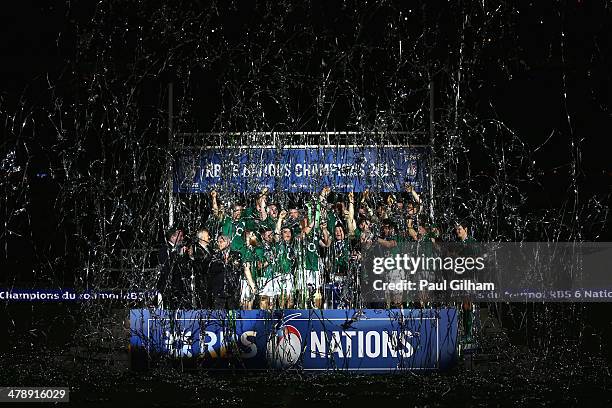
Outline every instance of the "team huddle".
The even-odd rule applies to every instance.
[[[420,196],[410,184],[406,184],[402,193],[383,196],[365,191],[359,195],[350,192],[345,195],[336,194],[335,202],[329,202],[330,188],[323,188],[321,192],[289,203],[283,208],[271,201],[271,195],[266,188],[254,200],[250,207],[237,202],[222,206],[216,191],[210,193],[211,209],[208,219],[187,245],[182,229],[172,228],[166,235],[166,242],[160,252],[160,272],[157,287],[165,306],[177,308],[248,309],[295,308],[352,308],[365,306],[362,291],[367,274],[363,259],[369,254],[390,256],[401,242],[416,241],[433,244],[439,236],[439,231],[425,223]],[[466,224],[456,226],[456,234],[461,241],[468,237]],[[396,306],[404,300],[395,300]]]

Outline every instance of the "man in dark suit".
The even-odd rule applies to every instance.
[[[230,250],[231,239],[225,235],[220,235],[217,240],[218,251],[213,254],[210,264],[208,284],[210,304],[215,309],[238,309],[240,290],[240,278],[242,274],[242,264],[239,253]]]
[[[213,256],[213,250],[210,244],[211,239],[209,231],[204,228],[197,231],[196,236],[197,241],[194,245],[191,257],[192,261],[192,269],[193,273],[192,281],[193,299],[194,307],[205,308],[209,308],[209,302],[207,298],[208,294],[208,284],[210,264]]]
[[[188,255],[190,250],[183,245],[184,234],[180,228],[172,228],[165,235],[166,241],[162,246],[159,253],[160,274],[158,279],[157,286],[158,293],[161,295],[161,306],[171,309],[189,308],[191,305],[189,261]]]

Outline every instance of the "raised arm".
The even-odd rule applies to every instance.
[[[325,222],[328,218],[327,203],[327,197],[330,191],[330,187],[324,187],[321,192],[319,196],[320,214],[320,218],[319,223]]]
[[[211,190],[212,210],[213,214],[216,218],[220,219],[223,217],[223,213],[219,208],[217,200],[217,193],[214,189],[212,192]]]
[[[349,192],[348,196],[349,200],[348,212],[346,218],[349,237],[353,237],[357,228],[356,223],[354,216],[354,194],[353,192]]]
[[[422,203],[419,194],[417,193],[412,185],[408,183],[405,183],[405,190],[411,194],[415,203],[418,207],[417,212],[421,214],[422,208]]]
[[[312,213],[312,204],[308,202],[306,204],[306,211],[304,221],[309,221],[307,222],[309,223],[305,224],[300,223],[301,229],[301,231],[299,235],[302,239],[305,239],[310,232],[314,227],[315,223],[314,217]]]
[[[362,195],[361,200],[361,206],[365,208],[369,219],[375,221],[376,223],[378,219],[372,208],[370,208],[368,201],[370,197],[370,193],[369,189],[365,189],[365,190]]]
[[[327,197],[330,191],[330,188],[328,187],[324,187],[321,192],[319,196],[319,200],[318,200],[321,207],[322,208],[326,208],[327,202]]]
[[[287,211],[286,210],[282,210],[279,214],[274,233],[275,233],[275,239],[277,242],[281,240],[281,232],[282,224],[284,219],[287,215]]]
[[[266,204],[268,189],[266,186],[262,191],[257,201],[256,206],[261,220],[264,221],[266,220],[268,215],[267,212],[267,202]]]
[[[366,189],[363,193],[361,201],[363,206],[366,208],[367,216],[372,222],[376,224],[381,222],[382,220],[375,211],[376,207],[376,202],[372,202],[371,197],[372,195],[369,189]],[[375,208],[370,207],[370,203],[374,203]]]

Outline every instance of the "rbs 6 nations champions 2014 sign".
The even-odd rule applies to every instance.
[[[373,191],[390,192],[401,191],[405,182],[411,183],[417,192],[425,188],[428,175],[426,170],[428,147],[386,146],[286,146],[282,148],[244,146],[242,147],[203,149],[184,152],[177,157],[174,176],[174,192],[189,193],[200,193],[212,190],[239,192],[258,192],[264,187],[289,193],[318,191],[326,185],[336,192],[363,191],[367,188]]]
[[[131,310],[131,352],[143,356],[167,356],[193,361],[197,367],[208,368],[283,369],[299,369],[307,371],[341,370],[379,372],[402,370],[434,370],[449,367],[456,358],[457,309],[403,309],[325,310],[243,311],[232,312],[199,310],[173,311]]]

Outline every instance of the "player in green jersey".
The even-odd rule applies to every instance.
[[[438,238],[438,232],[436,228],[430,228],[426,223],[421,222],[415,227],[413,218],[409,214],[407,220],[408,236],[416,243],[412,247],[412,254],[416,256],[434,257],[439,250],[439,246],[436,241]],[[414,280],[425,280],[433,283],[436,279],[436,271],[433,269],[427,269],[422,267],[418,270],[412,272]],[[430,301],[430,297],[428,291],[424,290],[419,292],[414,300],[415,306],[425,307]]]
[[[326,226],[320,224],[322,199],[314,205],[314,211],[311,204],[308,207],[306,217],[302,220],[298,254],[299,260],[297,287],[299,295],[299,303],[301,307],[310,307],[321,308],[322,304],[322,279],[323,265],[319,253],[320,248],[329,247],[331,240]]]
[[[212,211],[220,226],[220,234],[227,236],[231,241],[230,250],[240,252],[245,245],[244,233],[247,227],[245,219],[243,217],[243,206],[237,203],[232,206],[231,216],[227,216],[221,208],[220,210],[217,200],[217,192],[213,190],[211,193],[212,205]]]
[[[263,259],[263,250],[260,246],[256,235],[251,231],[246,231],[246,244],[242,247],[240,252],[244,268],[244,272],[241,278],[241,292],[240,299],[243,310],[251,310],[253,307],[253,303],[254,297],[257,291],[255,282],[258,263]]]
[[[259,215],[259,222],[260,226],[264,226],[272,231],[273,231],[276,225],[278,218],[279,213],[277,205],[272,203],[268,203],[268,189],[266,186],[262,191],[256,202],[256,208]]]
[[[395,229],[395,224],[389,219],[384,219],[381,224],[380,232],[380,236],[375,239],[375,251],[378,256],[389,257],[393,257],[397,254],[398,248],[397,237]],[[404,291],[391,291],[389,290],[385,292],[387,304],[387,308],[392,308],[401,307],[404,300]],[[405,279],[405,272],[400,269],[386,271],[387,273],[386,278],[388,282],[399,282],[403,279]]]
[[[259,265],[257,277],[257,283],[259,291],[260,301],[260,308],[264,310],[270,309],[274,305],[274,300],[280,293],[280,278],[275,276],[276,268],[276,248],[273,230],[265,225],[260,228],[261,240],[261,247],[263,258],[259,260]]]
[[[348,233],[347,237],[353,238],[356,227],[354,204],[354,193],[349,191],[348,195],[349,203],[347,207],[344,201],[338,200],[332,208],[332,211],[328,211],[327,221],[327,225],[330,235],[335,235],[335,227],[341,223],[345,233]],[[320,200],[326,200],[322,202],[324,206],[327,206],[327,196],[329,193],[329,187],[325,187],[320,196]]]
[[[276,243],[276,254],[275,258],[276,272],[278,276],[279,292],[279,307],[284,308],[293,308],[294,304],[294,295],[293,297],[295,279],[294,274],[296,262],[296,254],[293,245],[293,238],[292,229],[287,225],[283,225],[283,220],[287,217],[287,213],[284,209],[279,215],[275,231]]]

